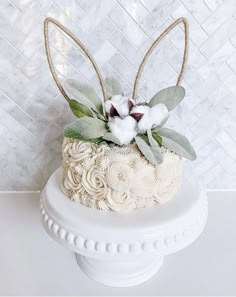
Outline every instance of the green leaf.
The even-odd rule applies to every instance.
[[[193,148],[187,138],[181,134],[176,132],[176,131],[166,128],[160,128],[157,133],[161,136],[162,140],[162,145],[169,149],[170,150],[185,158],[191,160],[195,160],[197,156]]]
[[[69,105],[74,115],[79,118],[86,116],[92,117],[93,115],[90,109],[84,105],[73,99],[72,98],[69,102]]]
[[[102,121],[96,118],[87,117],[83,117],[70,124],[65,126],[64,131],[64,136],[66,137],[78,139],[87,141],[88,140],[99,138],[103,136],[107,131],[105,122]]]
[[[65,82],[65,86],[66,90],[70,93],[82,104],[100,113],[101,114],[103,114],[103,105],[101,100],[94,89],[89,85],[88,84],[80,83],[79,81],[72,79],[70,79]]]
[[[161,147],[162,144],[162,140],[161,135],[160,137],[157,133],[153,132],[152,133],[153,138],[157,141],[157,142]]]
[[[107,133],[102,137],[105,141],[112,142],[116,144],[121,146],[121,145],[120,141],[111,133],[109,132]]]
[[[160,160],[156,157],[156,149],[148,145],[141,137],[137,136],[135,137],[135,141],[138,147],[141,152],[146,158],[150,163],[156,166],[156,165],[160,164]]]
[[[149,137],[145,134],[137,134],[137,136],[141,138],[149,145],[150,145],[148,138]]]
[[[102,120],[107,122],[108,120],[105,116],[92,109],[93,115],[95,117]]]
[[[149,142],[151,146],[153,152],[158,164],[160,164],[163,160],[162,154],[160,150],[158,142],[154,138],[150,129],[149,131],[148,129],[147,133]]]
[[[181,102],[185,95],[185,90],[183,87],[179,86],[173,86],[161,90],[155,95],[152,98],[148,104],[151,108],[152,107],[157,104],[161,103],[165,104],[169,112],[170,111],[172,110]]]
[[[122,93],[122,87],[118,80],[115,77],[111,76],[110,76],[105,79],[105,84],[108,95],[108,98],[107,99],[113,96],[114,95],[121,95]]]

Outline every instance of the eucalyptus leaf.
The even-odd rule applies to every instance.
[[[96,118],[87,117],[83,117],[79,119],[70,124],[65,126],[64,131],[64,136],[66,137],[78,139],[83,140],[89,140],[99,138],[105,135],[107,131],[105,122]]]
[[[121,145],[120,141],[111,133],[109,132],[105,134],[102,138],[107,141],[110,142],[112,142],[118,145]]]
[[[74,115],[79,118],[86,116],[92,117],[93,115],[90,109],[84,105],[73,99],[72,98],[69,102],[69,105]]]
[[[161,90],[155,95],[152,98],[149,102],[148,105],[151,107],[155,106],[157,104],[161,103],[165,104],[169,112],[170,111],[172,110],[181,102],[185,95],[185,90],[183,87],[179,86],[173,86]]]
[[[103,114],[103,105],[101,100],[94,89],[89,85],[88,84],[80,83],[79,81],[72,79],[70,79],[65,82],[65,86],[66,90],[70,93],[81,103],[86,106],[95,110],[101,114]]]
[[[193,148],[187,138],[181,134],[176,132],[176,131],[166,128],[160,128],[158,131],[158,135],[160,135],[162,139],[162,145],[169,149],[170,150],[185,158],[191,160],[195,160],[197,156]]]
[[[156,152],[155,148],[152,147],[147,144],[141,137],[137,136],[135,137],[135,141],[138,147],[141,152],[146,158],[148,161],[154,165],[156,165],[160,164],[160,160],[156,157]]]
[[[108,95],[108,98],[112,97],[114,95],[121,95],[122,93],[122,87],[120,83],[115,77],[111,76],[110,76],[105,79],[105,84]]]

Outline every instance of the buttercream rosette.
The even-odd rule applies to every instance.
[[[163,162],[158,165],[151,164],[141,153],[135,144],[120,147],[116,146],[110,147],[107,145],[91,143],[65,137],[63,143],[62,149],[63,157],[61,187],[64,193],[72,200],[89,207],[105,211],[110,210],[118,212],[129,212],[137,208],[150,207],[158,203],[164,203],[172,199],[179,189],[181,184],[182,170],[182,160],[180,156],[163,147],[160,149],[163,157]]]

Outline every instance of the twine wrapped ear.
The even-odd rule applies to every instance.
[[[140,78],[144,67],[149,57],[155,48],[166,35],[174,28],[179,24],[182,23],[184,24],[184,28],[185,38],[184,43],[185,45],[183,59],[181,68],[177,81],[176,86],[180,85],[182,80],[184,71],[186,67],[187,61],[188,51],[189,33],[189,29],[188,22],[186,18],[181,17],[175,21],[167,28],[161,34],[153,43],[148,50],[143,59],[139,67],[135,80],[133,90],[133,98],[135,98],[137,94],[137,91]]]
[[[79,46],[90,61],[98,77],[104,99],[105,101],[106,97],[106,93],[105,84],[100,71],[95,61],[92,56],[80,40],[69,30],[60,23],[54,19],[50,17],[49,17],[45,19],[44,24],[44,37],[46,53],[47,59],[51,73],[55,82],[64,98],[68,101],[70,100],[69,96],[66,93],[59,80],[56,72],[54,67],[50,51],[49,43],[49,39],[48,28],[49,23],[52,23],[62,31],[68,35],[71,39],[75,41],[75,43]]]

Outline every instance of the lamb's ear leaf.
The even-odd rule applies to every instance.
[[[92,112],[94,117],[98,118],[99,119],[107,122],[107,117],[104,115],[100,114],[100,113],[93,109],[91,109]]]
[[[176,131],[166,128],[160,128],[157,133],[161,136],[162,140],[162,145],[169,149],[170,150],[185,158],[191,160],[195,160],[197,156],[192,146],[186,137],[181,134],[176,132]]]
[[[112,142],[115,144],[119,145],[120,147],[121,145],[120,141],[111,133],[109,132],[107,133],[102,137],[105,141]]]
[[[89,108],[97,111],[97,109],[93,102],[78,90],[77,86],[74,80],[67,80],[64,84],[65,89],[80,103],[84,105]]]
[[[152,132],[152,135],[153,137],[160,146],[162,145],[162,140],[161,136],[154,132]]]
[[[97,143],[97,144],[102,142],[104,140],[100,137],[101,138],[85,139],[82,137],[76,132],[72,130],[66,130],[68,131],[64,131],[64,137],[80,140],[86,142]]]
[[[141,152],[145,157],[151,164],[156,165],[160,164],[160,160],[155,156],[158,154],[159,156],[159,152],[156,154],[156,152],[157,152],[155,148],[148,145],[141,137],[137,136],[135,137],[135,141],[138,147]]]
[[[153,152],[158,164],[162,163],[163,159],[162,154],[160,150],[159,144],[155,138],[153,136],[151,130],[147,130],[148,139],[151,146]]]
[[[107,130],[105,122],[96,118],[88,117],[83,117],[79,119],[70,124],[65,126],[64,131],[64,135],[65,137],[78,139],[85,140],[89,140],[99,138],[103,136],[107,133]]]
[[[86,106],[95,110],[101,114],[103,114],[103,106],[102,102],[100,98],[97,94],[96,92],[89,84],[81,83],[79,81],[72,79],[70,79],[66,81],[64,85],[66,90],[76,99],[82,104]]]
[[[137,134],[138,137],[142,138],[142,141],[143,139],[146,143],[146,144],[150,145],[147,134]]]
[[[148,105],[151,107],[159,103],[161,103],[165,104],[168,110],[169,111],[173,110],[183,99],[185,95],[185,89],[181,86],[173,86],[161,90],[155,95],[152,98],[149,102]]]
[[[106,99],[108,99],[114,95],[122,95],[122,87],[120,83],[115,77],[111,76],[110,76],[105,79],[105,84],[108,96],[108,98]]]
[[[72,98],[69,102],[69,105],[73,113],[76,117],[80,118],[85,116],[92,117],[93,115],[90,109],[84,105],[73,99]]]

